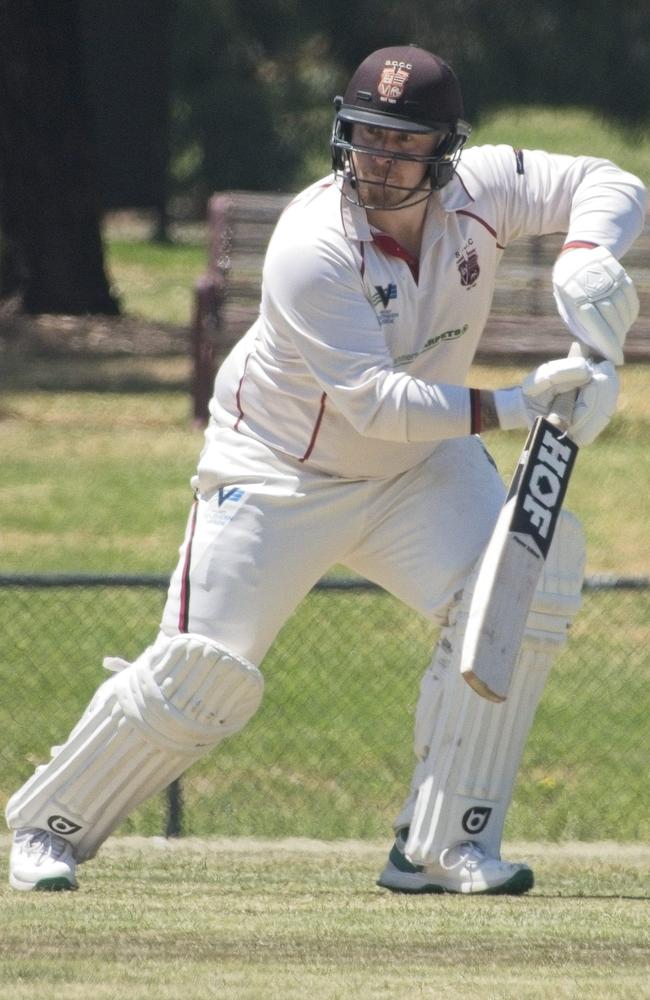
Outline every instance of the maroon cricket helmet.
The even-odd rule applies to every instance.
[[[451,67],[440,57],[421,48],[410,45],[385,48],[375,51],[362,62],[351,78],[338,110],[341,120],[418,133],[437,131],[452,131],[465,114],[459,81]]]
[[[369,55],[355,71],[342,97],[335,98],[336,114],[332,131],[331,146],[333,167],[345,196],[359,204],[356,195],[350,198],[350,191],[357,191],[353,153],[369,150],[353,142],[353,126],[357,124],[418,134],[441,133],[441,139],[432,154],[424,159],[428,166],[431,190],[442,188],[452,179],[461,151],[472,129],[464,119],[464,108],[459,81],[453,70],[442,58],[415,45],[382,48]],[[395,154],[395,158],[408,159],[406,154]]]

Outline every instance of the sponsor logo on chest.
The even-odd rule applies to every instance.
[[[394,368],[401,367],[407,365],[417,358],[441,344],[457,340],[465,335],[470,327],[465,323],[462,327],[444,331],[433,336],[427,339],[421,350],[414,352],[398,356],[394,361]]]
[[[394,323],[400,314],[390,308],[390,303],[397,300],[397,287],[395,283],[391,282],[385,286],[379,285],[374,285],[375,291],[372,297],[371,301],[376,310],[379,321],[382,325]]]

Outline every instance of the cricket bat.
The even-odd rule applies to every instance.
[[[548,417],[538,417],[527,438],[501,511],[480,565],[470,608],[461,654],[461,672],[464,678],[479,695],[494,702],[502,702],[506,700],[533,598],[551,542],[579,447],[566,435],[566,427],[575,399],[575,392],[559,395],[554,404],[554,413]]]

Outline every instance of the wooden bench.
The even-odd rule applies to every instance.
[[[291,198],[289,194],[232,191],[213,195],[208,204],[208,227],[209,237],[207,270],[195,285],[192,330],[193,376],[193,413],[197,423],[205,423],[215,373],[221,361],[254,320],[258,312],[262,266],[265,250],[279,215]],[[525,359],[529,361],[561,356],[566,352],[569,336],[556,311],[550,284],[550,272],[562,242],[561,236],[523,238],[507,248],[500,267],[490,319],[484,332],[476,359],[480,362],[512,363]],[[631,361],[650,360],[650,226],[647,221],[643,234],[625,258],[625,265],[637,284],[641,302],[641,315],[627,339],[626,358]]]

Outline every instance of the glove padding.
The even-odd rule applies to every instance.
[[[563,320],[575,336],[590,347],[599,355],[620,366],[624,362],[623,347],[627,332],[639,314],[639,300],[633,281],[615,257],[603,246],[586,249],[571,249],[560,255],[553,268],[553,291],[557,308]]]
[[[590,444],[605,428],[616,410],[619,390],[619,379],[613,364],[608,360],[595,365],[591,363],[592,375],[591,381],[579,390],[568,430],[568,434],[578,446]]]
[[[538,416],[547,416],[552,413],[557,395],[578,390],[567,430],[570,437],[580,446],[591,443],[605,427],[615,411],[618,397],[618,377],[613,364],[609,360],[596,364],[586,359],[569,357],[542,364],[525,378],[521,387],[495,391],[494,397],[499,423],[502,429],[531,426]]]

